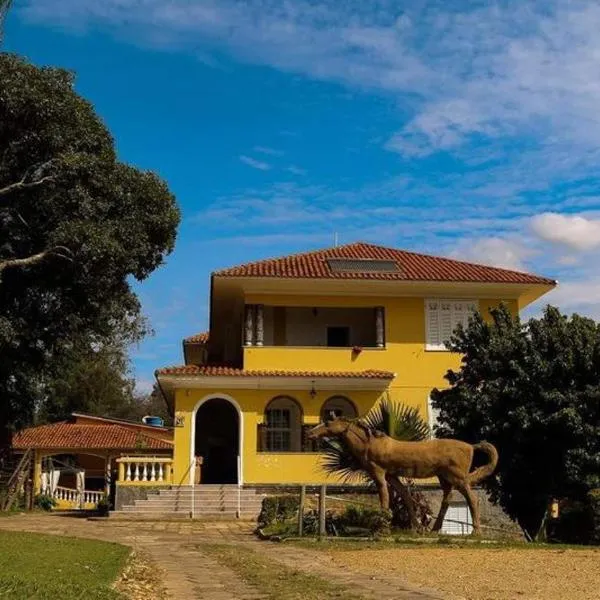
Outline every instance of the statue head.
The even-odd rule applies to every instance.
[[[343,417],[339,417],[332,415],[331,417],[326,419],[326,420],[309,431],[307,435],[308,439],[314,440],[326,437],[336,437],[346,432],[351,424],[351,420]]]

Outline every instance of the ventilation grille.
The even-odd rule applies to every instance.
[[[328,266],[333,273],[351,272],[356,273],[396,273],[400,271],[398,264],[395,261],[389,260],[332,258],[327,260]]]

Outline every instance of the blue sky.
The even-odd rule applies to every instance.
[[[340,243],[362,240],[538,272],[559,279],[561,287],[546,298],[564,309],[600,318],[600,168],[600,4],[586,1],[484,2],[317,0],[17,0],[6,27],[6,46],[40,64],[60,65],[77,72],[77,90],[92,102],[113,133],[121,160],[156,171],[168,181],[184,213],[176,249],[164,266],[136,288],[156,334],[131,352],[140,389],[149,387],[155,367],[181,362],[181,338],[206,328],[209,272],[222,266],[331,245],[337,232]]]

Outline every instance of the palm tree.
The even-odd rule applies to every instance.
[[[431,435],[430,427],[420,414],[418,409],[392,400],[387,394],[361,421],[370,428],[402,441],[418,441],[426,439]],[[334,475],[346,483],[373,483],[370,477],[360,462],[349,450],[341,438],[325,438],[322,442],[321,448],[323,469],[329,474]],[[397,492],[390,485],[390,498],[395,525],[410,527],[408,515]],[[429,519],[430,510],[423,495],[412,490],[409,486],[417,512],[418,517],[422,525],[426,525]]]

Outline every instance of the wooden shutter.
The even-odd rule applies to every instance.
[[[257,452],[265,452],[267,449],[267,435],[266,437],[267,431],[266,424],[259,424],[257,427]]]
[[[440,347],[445,349],[445,342],[449,340],[453,331],[455,324],[453,321],[453,307],[451,302],[447,301],[441,301],[440,304],[439,318],[440,322]]]
[[[426,347],[429,349],[437,349],[441,344],[439,310],[439,302],[437,301],[429,300],[425,302],[426,328]]]

